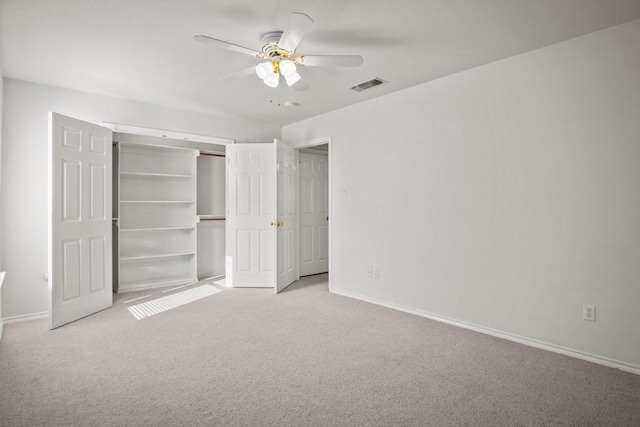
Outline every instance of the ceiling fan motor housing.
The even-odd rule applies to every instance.
[[[277,44],[282,36],[283,31],[275,31],[266,33],[262,36],[261,40],[263,44],[262,51],[267,57],[273,57],[274,55],[278,55],[278,51],[281,50]]]

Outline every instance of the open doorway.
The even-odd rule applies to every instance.
[[[326,137],[295,145],[299,150],[299,194],[298,201],[299,223],[298,232],[299,246],[299,273],[301,277],[326,273],[329,277],[329,290],[331,290],[331,197],[331,155],[330,138]]]
[[[328,146],[324,144],[318,148],[300,149],[299,156],[299,247],[299,268],[300,276],[305,276],[324,273],[328,273],[328,150]]]

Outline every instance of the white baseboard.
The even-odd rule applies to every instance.
[[[24,321],[37,320],[41,319],[48,318],[49,312],[45,312],[35,313],[30,314],[17,316],[9,317],[2,319],[5,325],[7,324],[20,322]]]
[[[561,346],[530,338],[464,322],[406,307],[367,297],[346,291],[338,290],[334,289],[330,291],[336,294],[404,312],[477,332],[545,350],[584,360],[605,366],[640,375],[640,366],[609,358]]]

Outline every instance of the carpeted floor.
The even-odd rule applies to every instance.
[[[190,289],[115,295],[114,307],[50,332],[45,319],[6,325],[0,348],[0,426],[131,426],[495,426],[640,426],[640,376],[511,342],[328,293],[326,275],[305,277],[278,296],[268,289],[226,289],[214,286],[218,292],[137,320],[127,307]],[[128,302],[151,293],[151,297]]]

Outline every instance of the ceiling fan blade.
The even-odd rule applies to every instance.
[[[358,55],[306,55],[302,57],[303,66],[314,66],[337,67],[357,67],[361,65],[364,60],[362,56]]]
[[[301,13],[293,13],[290,18],[289,22],[282,34],[278,44],[279,47],[288,51],[293,52],[298,46],[314,22],[308,15]]]
[[[229,81],[237,79],[242,78],[255,74],[256,67],[252,65],[252,67],[224,76],[218,79],[220,81]]]
[[[236,52],[254,56],[258,55],[260,52],[247,48],[227,42],[213,38],[203,35],[196,35],[192,38],[199,42],[212,45],[218,47],[222,48]]]

